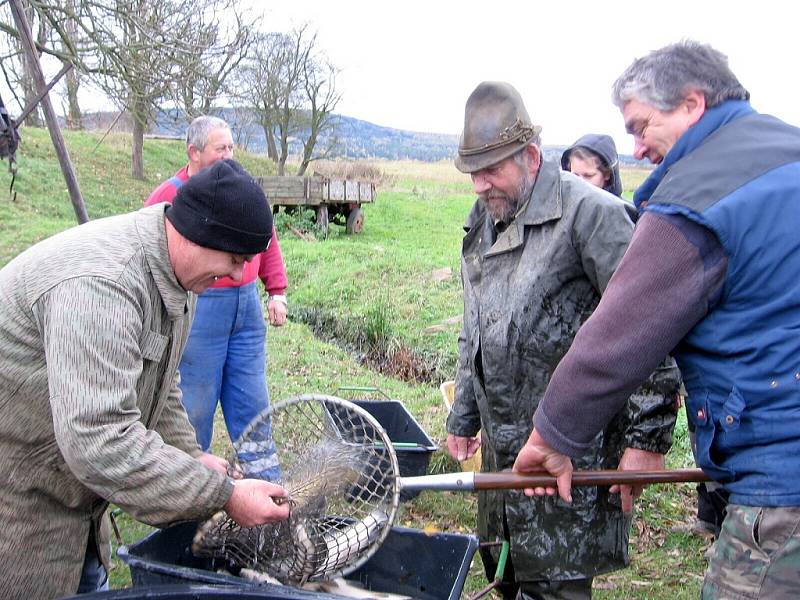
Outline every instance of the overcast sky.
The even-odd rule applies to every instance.
[[[385,126],[424,132],[459,134],[463,124],[463,104],[470,93],[482,80],[506,80],[521,92],[533,121],[543,126],[542,141],[549,145],[568,145],[588,131],[613,135],[621,153],[631,154],[633,145],[609,96],[612,83],[635,58],[685,37],[709,43],[728,55],[733,71],[752,94],[753,107],[800,126],[800,99],[798,7],[792,0],[722,1],[715,0],[617,1],[556,0],[507,2],[500,0],[403,0],[394,2],[375,0],[242,0],[263,16],[262,30],[282,32],[308,23],[310,32],[317,31],[318,45],[341,71],[337,82],[343,98],[336,112]],[[4,82],[0,82],[3,98],[11,103]],[[56,96],[53,101],[59,111],[63,101]]]
[[[509,81],[521,92],[533,121],[543,126],[544,144],[569,144],[586,132],[608,133],[616,139],[620,152],[630,153],[634,144],[624,131],[618,111],[610,102],[610,85],[635,58],[685,37],[708,43],[727,54],[733,71],[750,92],[754,108],[800,126],[800,36],[797,5],[790,1],[759,0],[754,2],[693,0],[639,1],[528,0],[519,2],[459,0],[347,1],[325,0],[291,0],[278,3],[252,0],[255,9],[264,13],[264,30],[282,31],[307,23],[318,32],[318,43],[341,72],[337,83],[344,96],[336,112],[386,126],[417,131],[458,134],[462,130],[464,101],[479,82],[492,79]]]

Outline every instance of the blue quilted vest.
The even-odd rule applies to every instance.
[[[774,118],[754,113],[737,119],[710,133],[701,144],[672,165],[650,198],[645,210],[682,214],[714,231],[730,260],[721,299],[674,350],[688,392],[687,413],[696,426],[699,462],[704,471],[731,491],[731,503],[758,506],[800,506],[800,131]]]

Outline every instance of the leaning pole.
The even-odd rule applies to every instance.
[[[89,220],[78,183],[77,177],[56,117],[49,95],[29,26],[20,0],[9,0],[12,13],[26,54],[29,59],[38,93],[42,95],[41,104],[50,135],[52,140],[79,224],[85,223]]]

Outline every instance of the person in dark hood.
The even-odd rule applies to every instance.
[[[610,136],[601,134],[586,134],[579,139],[561,155],[561,166],[563,170],[571,172],[589,182],[619,197],[622,195],[622,186],[619,171],[618,155],[614,141]]]

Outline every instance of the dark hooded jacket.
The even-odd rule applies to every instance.
[[[612,175],[611,180],[603,189],[619,197],[622,197],[622,186],[619,171],[619,163],[618,156],[615,144],[613,140],[610,136],[601,134],[586,134],[579,139],[562,154],[561,159],[561,168],[569,172],[569,161],[571,153],[575,148],[580,147],[584,148],[596,154],[611,171]]]

